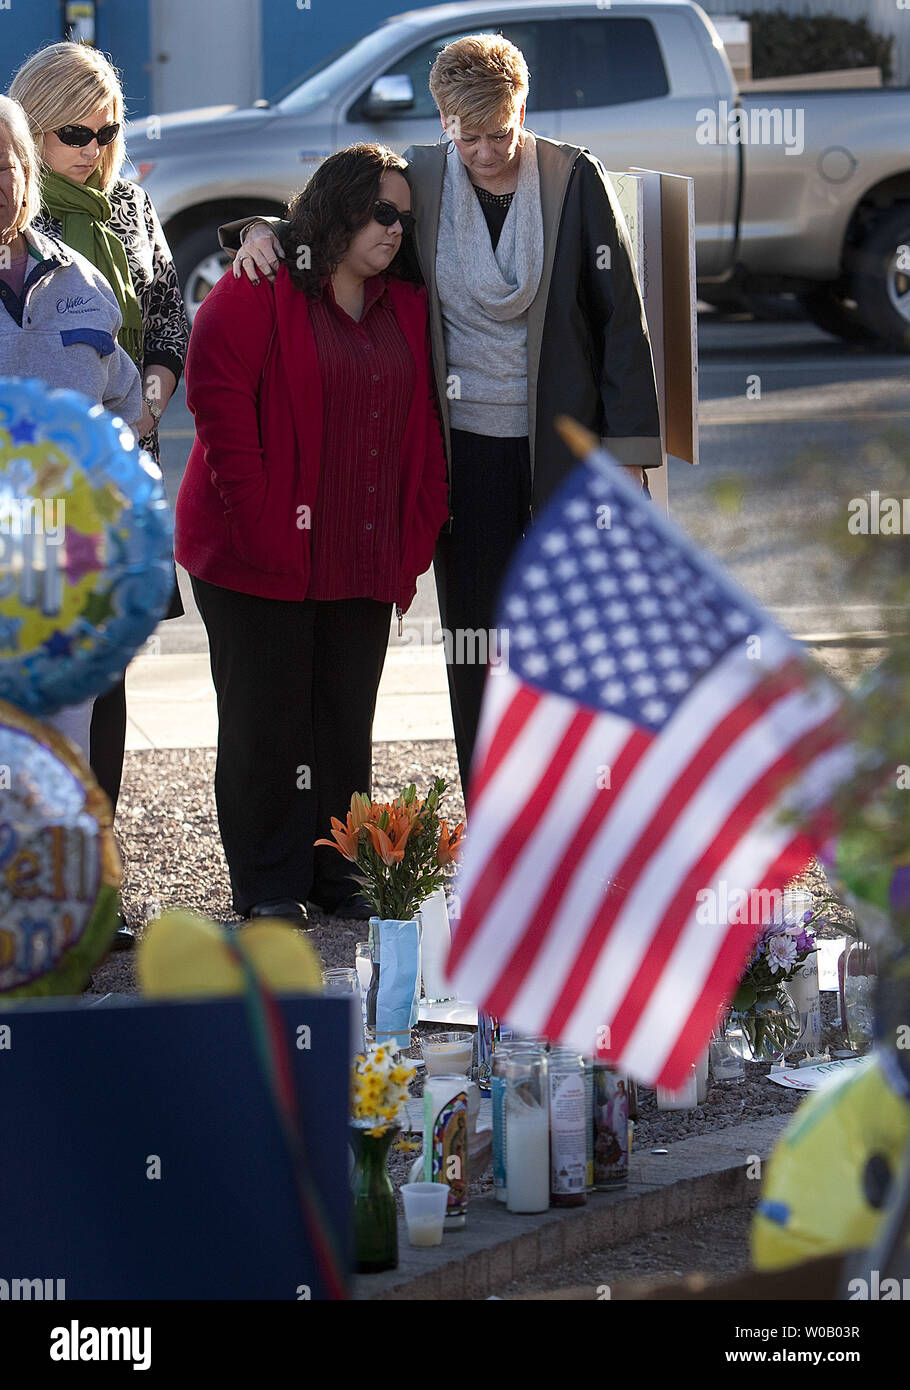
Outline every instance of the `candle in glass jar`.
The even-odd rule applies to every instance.
[[[422,1041],[422,1049],[428,1075],[447,1075],[455,1073],[471,1074],[474,1046],[473,1034],[464,1032],[433,1034]]]
[[[538,1052],[515,1051],[507,1054],[505,1061],[506,1084],[505,1113],[507,1164],[506,1171],[507,1209],[513,1212],[540,1212],[548,1209],[550,1198],[550,1155],[547,1065],[546,1055]]]

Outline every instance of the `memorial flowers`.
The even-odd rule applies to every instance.
[[[380,920],[410,920],[421,905],[444,881],[443,869],[454,861],[464,836],[463,822],[451,829],[447,821],[438,815],[438,807],[447,786],[443,778],[436,778],[425,799],[418,801],[415,784],[410,784],[391,802],[374,802],[365,793],[354,793],[345,823],[332,816],[332,839],[318,839],[315,844],[331,846],[358,867],[356,876]]]
[[[352,1066],[352,1120],[372,1138],[379,1138],[398,1125],[400,1112],[408,1097],[408,1088],[416,1073],[414,1068],[396,1060],[389,1048],[381,1047],[356,1057]]]

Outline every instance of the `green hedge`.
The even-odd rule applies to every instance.
[[[884,82],[889,81],[892,74],[893,37],[884,37],[872,30],[865,19],[851,20],[834,14],[816,15],[796,15],[776,10],[740,13],[739,17],[749,21],[751,26],[752,70],[754,79],[872,66],[881,67]]]

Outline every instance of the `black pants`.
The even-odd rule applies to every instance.
[[[452,532],[443,532],[436,545],[434,565],[442,624],[448,635],[450,659],[447,670],[461,783],[466,790],[482,702],[486,664],[466,658],[481,650],[463,634],[495,628],[498,596],[511,556],[530,521],[531,483],[528,438],[489,438],[453,429],[450,501],[453,518]]]
[[[127,719],[125,676],[111,689],[96,699],[93,705],[90,732],[90,764],[99,784],[110,800],[115,814],[122,780]],[[169,606],[163,620],[183,616],[184,610],[174,569],[174,585]]]
[[[125,684],[125,676],[111,689],[96,699],[93,705],[90,732],[90,763],[98,783],[111,801],[112,809],[115,814],[122,778],[127,718]]]
[[[215,790],[220,832],[230,874],[234,910],[244,916],[254,904],[274,899],[310,900],[330,910],[359,889],[348,861],[332,848],[314,848],[315,838],[330,838],[331,816],[344,820],[353,791],[371,792],[373,715],[389,634],[391,606],[370,599],[278,601],[219,588],[193,577],[192,587],[208,636],[219,721]]]

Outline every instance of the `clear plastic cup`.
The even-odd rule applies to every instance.
[[[405,1183],[401,1188],[410,1245],[417,1247],[437,1246],[442,1243],[445,1218],[450,1187],[444,1182],[423,1182]]]

